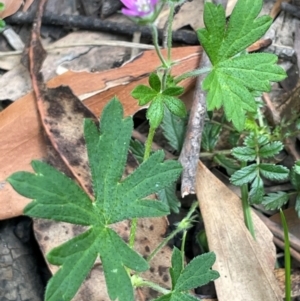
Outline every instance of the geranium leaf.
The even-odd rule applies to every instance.
[[[241,131],[245,125],[245,115],[247,111],[251,112],[255,112],[257,108],[252,91],[270,91],[270,81],[279,81],[285,78],[286,74],[284,70],[275,64],[277,61],[277,56],[270,54],[241,54],[247,47],[263,36],[272,23],[272,19],[268,16],[264,16],[257,18],[262,6],[262,0],[239,0],[236,5],[232,13],[228,26],[226,24],[225,13],[222,5],[216,6],[211,3],[205,3],[204,10],[204,21],[206,28],[197,31],[200,42],[212,62],[213,68],[203,82],[203,89],[208,91],[207,100],[208,110],[219,109],[223,104],[226,117],[229,121],[232,121],[237,130]]]
[[[162,100],[171,113],[177,116],[182,118],[186,117],[187,113],[186,107],[184,103],[179,99],[175,97],[166,95],[162,95]]]
[[[84,132],[93,182],[95,198],[94,203],[78,185],[66,176],[47,164],[37,161],[32,163],[35,173],[19,172],[10,176],[8,180],[16,191],[28,198],[35,199],[25,209],[25,213],[33,217],[52,219],[89,226],[88,230],[50,251],[47,257],[50,263],[62,266],[49,282],[46,291],[46,301],[71,300],[89,272],[98,256],[101,260],[106,281],[109,295],[112,300],[127,301],[134,301],[132,284],[126,268],[141,272],[147,270],[148,264],[142,257],[128,246],[108,225],[127,219],[138,217],[163,216],[169,212],[168,206],[162,202],[144,199],[149,195],[167,187],[176,180],[182,170],[179,163],[175,161],[163,162],[164,155],[163,151],[154,153],[129,176],[123,180],[122,177],[125,166],[133,123],[131,118],[123,118],[123,109],[118,99],[112,99],[103,111],[100,122],[100,131],[91,120],[86,120],[84,126]]]
[[[139,103],[140,106],[146,105],[148,103],[153,100],[158,93],[158,92],[147,86],[143,85],[139,85],[135,87],[131,94],[133,98],[137,99]]]
[[[147,111],[146,116],[149,121],[151,127],[153,128],[157,128],[161,123],[163,119],[164,113],[164,104],[161,95],[157,95],[153,100],[149,107]]]
[[[149,84],[151,88],[157,92],[160,92],[161,88],[161,81],[159,77],[156,73],[151,73],[149,77]]]

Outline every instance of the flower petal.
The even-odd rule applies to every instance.
[[[136,11],[130,9],[122,8],[122,10],[121,10],[124,15],[133,16],[140,16],[140,13]]]

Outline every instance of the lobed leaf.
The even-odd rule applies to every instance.
[[[128,246],[109,226],[113,223],[126,219],[131,219],[137,217],[155,217],[164,215],[169,212],[168,206],[162,202],[144,199],[148,195],[158,192],[177,180],[182,168],[179,163],[174,161],[163,162],[164,158],[164,152],[154,153],[129,176],[123,180],[122,177],[126,162],[133,123],[131,118],[123,118],[123,107],[115,97],[107,105],[103,111],[100,122],[100,131],[91,120],[86,120],[84,124],[84,132],[93,182],[95,201],[93,202],[77,184],[66,176],[47,164],[34,160],[32,164],[35,174],[21,172],[13,174],[8,180],[15,189],[24,196],[34,199],[25,209],[25,213],[33,217],[41,217],[90,226],[88,230],[50,251],[47,257],[50,263],[62,266],[49,282],[46,291],[46,301],[55,301],[59,300],[70,301],[89,272],[98,256],[101,258],[109,295],[112,300],[127,301],[133,301],[133,290],[130,278],[127,271],[128,268],[140,272],[145,271],[149,267],[147,261]]]
[[[206,284],[218,278],[220,274],[216,271],[210,269],[217,258],[213,252],[209,252],[198,256],[193,259],[184,269],[180,275],[175,286],[174,290],[179,291],[184,291],[192,289]]]
[[[149,77],[149,84],[151,88],[157,92],[160,92],[161,88],[161,81],[159,77],[156,73],[151,73]]]
[[[146,105],[148,103],[153,100],[158,93],[156,91],[149,87],[144,85],[137,85],[133,90],[131,94],[133,98],[137,99],[140,106]]]
[[[149,121],[151,127],[154,128],[158,128],[158,127],[161,123],[163,119],[164,113],[164,104],[162,98],[158,96],[156,96],[153,100],[149,107],[147,111],[146,116]]]
[[[261,204],[265,193],[264,189],[264,185],[263,181],[260,176],[256,176],[254,180],[251,185],[251,188],[249,194],[249,203],[252,204]]]
[[[162,95],[162,100],[171,113],[177,116],[182,118],[186,117],[187,113],[186,107],[184,103],[179,99],[175,97],[166,95]]]

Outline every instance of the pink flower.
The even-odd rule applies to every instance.
[[[159,0],[121,0],[121,2],[127,7],[122,9],[122,13],[125,15],[133,17],[142,17],[150,15],[155,11],[155,7]]]

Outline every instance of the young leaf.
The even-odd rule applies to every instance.
[[[251,183],[258,174],[258,168],[256,164],[251,164],[251,165],[244,167],[233,174],[230,179],[231,183],[237,186],[240,186],[247,183]]]
[[[220,274],[216,271],[210,270],[216,259],[214,252],[209,252],[199,256],[195,257],[184,269],[180,275],[174,288],[174,290],[179,291],[184,291],[196,288],[196,287],[204,285],[218,278]]]
[[[164,113],[164,106],[163,99],[159,96],[161,95],[157,95],[153,100],[150,105],[146,113],[146,116],[149,121],[151,127],[156,129],[161,123],[163,119]]]
[[[237,159],[241,161],[254,161],[256,157],[256,152],[253,148],[245,147],[234,147],[232,151],[232,155]]]
[[[268,179],[277,181],[287,179],[287,178],[289,174],[289,170],[285,167],[281,165],[278,165],[266,163],[261,163],[263,164],[259,164],[259,170],[262,176],[263,176]]]
[[[145,105],[151,101],[157,96],[158,92],[147,86],[143,85],[139,85],[135,87],[131,94],[133,98],[137,99],[139,103],[140,107],[141,106]]]
[[[186,129],[186,122],[187,122],[186,118],[181,118],[172,114],[169,110],[164,110],[164,117],[161,125],[164,135],[167,139],[170,145],[178,152],[180,152],[184,141],[184,136]]]
[[[267,210],[273,210],[281,208],[283,205],[287,203],[289,199],[289,195],[287,193],[280,191],[276,193],[271,193],[264,197],[262,204],[263,205],[264,205]]]
[[[161,88],[161,81],[159,77],[156,73],[151,73],[149,77],[149,84],[151,88],[157,92],[160,92]]]
[[[220,276],[218,272],[210,269],[215,261],[216,257],[214,253],[210,252],[196,257],[183,269],[183,265],[180,251],[175,248],[172,255],[172,266],[170,269],[170,273],[172,280],[172,291],[168,294],[158,298],[153,301],[194,301],[199,300],[187,292],[188,290],[207,284],[207,283],[216,279]]]
[[[184,103],[178,98],[171,96],[166,95],[162,95],[162,100],[170,111],[173,114],[177,116],[182,118],[186,117],[187,113],[186,107]]]
[[[181,95],[184,91],[184,89],[185,88],[181,87],[175,86],[177,87],[170,87],[164,90],[162,94],[164,95],[173,96],[177,96]]]
[[[262,158],[268,158],[273,157],[277,154],[283,149],[283,145],[282,142],[278,141],[277,141],[266,144],[259,149],[259,156]]]
[[[208,91],[207,100],[208,106],[208,110],[219,108],[223,105],[225,114],[227,119],[232,121],[235,127],[240,131],[244,128],[246,111],[255,112],[257,108],[252,91],[269,91],[270,87],[270,81],[280,81],[286,77],[285,71],[280,67],[275,65],[277,57],[271,54],[238,54],[264,35],[271,24],[272,20],[269,16],[265,16],[257,18],[262,6],[262,0],[239,0],[236,5],[232,13],[228,26],[226,26],[225,12],[221,5],[215,6],[211,3],[205,3],[204,10],[204,21],[206,28],[197,31],[198,37],[202,45],[209,57],[213,65],[213,69],[206,78],[203,83],[203,89]]]
[[[168,207],[161,202],[145,199],[149,195],[157,192],[176,180],[181,171],[180,163],[173,161],[163,162],[164,152],[157,152],[150,156],[148,160],[144,162],[129,176],[123,180],[122,177],[125,165],[133,123],[130,117],[123,119],[123,109],[118,99],[112,99],[102,112],[100,132],[92,120],[86,120],[84,126],[84,132],[93,182],[95,199],[93,203],[76,183],[49,165],[38,161],[32,163],[35,174],[21,172],[11,175],[8,180],[16,191],[28,198],[35,199],[25,208],[24,213],[33,217],[44,218],[84,225],[89,225],[89,230],[52,250],[48,255],[49,263],[62,266],[49,282],[46,292],[46,301],[71,300],[93,265],[96,258],[100,256],[107,285],[109,297],[113,300],[126,301],[134,301],[132,284],[126,268],[141,272],[148,268],[148,263],[137,253],[128,246],[108,225],[127,219],[142,217],[163,216],[169,212]]]
[[[179,209],[181,206],[181,204],[175,192],[176,188],[175,182],[174,184],[172,184],[159,191],[158,192],[158,198],[170,208],[170,210],[174,212],[175,213],[179,213]]]

